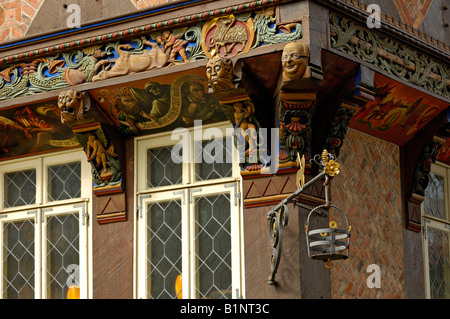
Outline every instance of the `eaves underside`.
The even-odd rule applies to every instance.
[[[261,0],[244,2],[237,0],[222,1],[212,0],[181,0],[140,10],[131,14],[127,14],[111,19],[100,20],[84,25],[77,29],[61,29],[37,36],[20,38],[20,40],[10,41],[0,45],[0,65],[6,65],[38,56],[54,54],[59,51],[70,50],[104,42],[108,40],[125,38],[138,35],[142,33],[172,27],[180,27],[236,12],[241,12],[297,1],[295,0]],[[381,18],[381,27],[376,31],[388,35],[417,48],[431,57],[438,58],[447,64],[450,57],[450,45],[441,42],[401,22],[382,13]],[[347,15],[358,22],[365,23],[369,14],[366,10],[367,6],[362,2],[355,0],[311,0],[324,5],[333,10]],[[183,15],[178,14],[183,10]]]

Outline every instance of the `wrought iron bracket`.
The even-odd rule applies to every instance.
[[[328,189],[332,178],[338,173],[339,164],[336,163],[334,155],[330,154],[325,150],[321,155],[317,155],[310,161],[317,164],[322,170],[320,173],[307,182],[302,185],[294,192],[284,199],[267,213],[267,217],[269,226],[269,233],[270,243],[272,247],[271,264],[271,271],[268,282],[269,285],[276,285],[275,277],[279,266],[282,250],[283,228],[287,226],[289,217],[288,203],[292,203],[296,206],[304,206],[295,199],[302,193],[302,192],[320,180],[324,179],[325,193],[325,198],[326,202],[324,206],[330,206]],[[327,212],[318,212],[323,216],[327,216]]]

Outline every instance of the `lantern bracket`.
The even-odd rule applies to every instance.
[[[321,172],[306,183],[298,183],[299,188],[280,202],[267,213],[267,217],[269,226],[269,237],[272,248],[271,263],[271,271],[268,282],[270,286],[276,284],[275,278],[280,261],[282,249],[283,228],[287,226],[289,216],[288,203],[292,203],[296,206],[305,208],[309,211],[312,211],[310,206],[300,203],[297,199],[302,192],[319,181],[324,179],[325,195],[325,205],[321,206],[324,208],[332,206],[329,199],[329,189],[331,181],[335,175],[339,173],[339,166],[334,155],[324,150],[322,154],[314,156],[311,160],[311,162],[317,164],[321,170]],[[320,216],[325,217],[329,216],[328,212],[320,211],[315,212]],[[304,181],[304,175],[297,179]]]

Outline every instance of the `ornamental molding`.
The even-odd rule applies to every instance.
[[[412,44],[425,51],[433,54],[445,60],[450,59],[450,45],[434,38],[388,15],[381,13],[381,26],[378,30],[404,41]],[[353,19],[365,24],[369,15],[367,11],[367,5],[357,0],[314,0],[334,10],[349,15]]]
[[[125,38],[139,37],[154,31],[160,31],[169,28],[182,27],[209,20],[213,18],[248,11],[261,9],[270,6],[291,2],[293,0],[259,0],[245,3],[197,13],[180,17],[167,19],[156,22],[122,30],[120,30],[86,38],[35,49],[25,52],[0,57],[0,65],[3,65],[23,60],[29,60],[39,56],[55,54],[62,51],[72,50],[94,45],[102,44],[106,42],[116,41]]]
[[[162,21],[138,27],[75,41],[0,58],[0,101],[54,90],[107,79],[195,61],[208,58],[216,53],[218,46],[210,46],[201,35],[208,34],[210,40],[220,42],[219,55],[235,56],[257,47],[301,39],[303,35],[300,21],[284,29],[284,24],[276,25],[276,12],[273,5],[289,1],[277,0],[261,0]],[[231,32],[245,29],[245,47],[239,47],[240,37]],[[216,35],[218,27],[227,24],[224,31]]]
[[[368,63],[402,80],[423,88],[428,91],[446,98],[450,97],[450,69],[446,66],[393,39],[372,31],[353,22],[351,22],[346,18],[330,13],[330,38],[331,48]]]

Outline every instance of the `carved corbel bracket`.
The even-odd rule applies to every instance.
[[[79,143],[83,148],[86,154],[87,160],[92,165],[93,191],[95,195],[104,195],[120,193],[124,196],[123,185],[124,187],[120,155],[122,147],[117,147],[117,143],[113,140],[114,130],[110,129],[108,121],[99,111],[100,108],[96,107],[95,103],[86,92],[71,90],[61,92],[58,99],[58,107],[61,112],[61,122],[70,127]],[[108,221],[118,221],[113,218],[109,218]]]
[[[353,116],[357,110],[369,102],[374,100],[375,93],[373,84],[374,72],[366,67],[360,65],[357,70],[354,81],[350,89],[343,90],[346,92],[351,91],[342,98],[339,98],[339,103],[333,114],[329,120],[323,147],[322,148],[326,149],[332,154],[338,157],[342,146],[348,131],[348,127]]]
[[[280,168],[296,167],[296,157],[305,155],[309,158],[312,130],[312,120],[314,115],[317,97],[317,91],[323,74],[317,69],[309,64],[310,56],[310,51],[306,44],[298,42],[290,42],[284,47],[281,60],[282,66],[281,84],[280,88],[278,104],[278,117],[280,148],[279,158]]]
[[[235,63],[230,59],[226,58],[222,58],[216,55],[207,62],[206,71],[209,88],[219,100],[229,120],[235,129],[234,134],[234,143],[240,154],[240,163],[242,174],[260,172],[267,165],[269,161],[267,157],[266,141],[260,133],[261,125],[256,116],[256,107],[249,93],[242,89],[238,88],[239,81],[241,77],[241,72],[240,63]]]
[[[316,93],[290,92],[285,92],[281,91],[278,111],[280,147],[279,160],[281,168],[290,167],[296,167],[296,160],[298,156],[302,156],[310,153],[309,149],[310,147],[312,132],[312,121],[315,109]]]
[[[420,206],[424,200],[425,190],[429,183],[430,178],[431,166],[435,161],[440,149],[445,144],[445,139],[440,136],[435,135],[423,148],[419,156],[414,172],[412,183],[412,193],[407,202],[407,229],[419,232],[421,229],[421,210]]]

